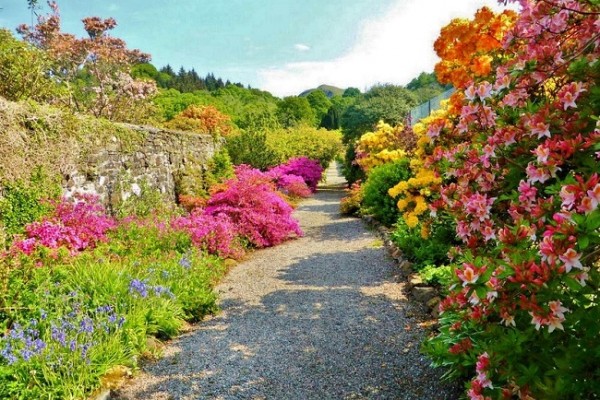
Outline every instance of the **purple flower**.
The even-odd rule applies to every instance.
[[[142,298],[146,298],[148,294],[148,290],[147,286],[145,282],[137,279],[132,279],[129,286],[129,292],[132,293],[138,293]]]
[[[191,268],[191,262],[184,254],[179,261],[179,265],[184,268],[187,269]]]
[[[92,319],[88,317],[85,317],[80,323],[80,327],[79,332],[84,333],[93,333],[94,329],[94,325]]]
[[[17,362],[17,359],[12,352],[12,347],[10,343],[6,343],[5,347],[1,350],[0,351],[0,356],[1,356],[5,359],[9,365],[11,365]]]
[[[61,330],[53,324],[51,328],[51,339],[59,343],[64,347],[66,347],[66,332],[63,330]]]
[[[21,357],[22,357],[24,361],[28,362],[34,355],[34,353],[28,348],[24,348],[26,349],[21,350]]]

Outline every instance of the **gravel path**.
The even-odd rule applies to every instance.
[[[269,249],[255,252],[248,260],[234,267],[218,288],[222,313],[196,326],[192,331],[169,343],[161,360],[151,365],[118,394],[120,399],[145,399],[150,400],[185,399],[457,399],[456,390],[439,382],[440,371],[434,371],[417,349],[424,333],[419,326],[419,308],[407,302],[403,292],[404,288],[394,275],[394,264],[376,235],[367,230],[360,219],[341,217],[338,210],[344,182],[334,167],[327,171],[327,182],[314,197],[302,203],[295,213],[306,236]]]

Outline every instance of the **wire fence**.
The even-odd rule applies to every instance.
[[[432,111],[439,109],[442,101],[449,98],[456,90],[452,88],[416,107],[411,109],[408,121],[409,125],[412,126],[420,120],[430,115]]]

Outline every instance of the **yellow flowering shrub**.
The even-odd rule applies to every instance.
[[[447,124],[448,102],[445,102],[440,109],[433,112],[430,116],[423,119],[418,123],[413,126],[412,130],[416,139],[416,147],[412,153],[410,160],[410,168],[412,172],[412,177],[404,181],[400,181],[393,187],[389,189],[388,194],[393,198],[398,198],[397,207],[403,212],[402,217],[404,221],[409,228],[415,228],[421,221],[419,218],[429,210],[429,201],[441,182],[441,178],[428,168],[427,163],[425,162],[432,140],[428,133],[430,127],[436,124]],[[421,235],[425,239],[428,235],[428,231],[427,224],[422,226]]]
[[[359,166],[368,174],[370,170],[374,167],[399,160],[410,154],[416,144],[416,139],[410,129],[406,129],[402,124],[393,127],[387,123],[379,122],[374,132],[368,132],[362,135],[356,145],[356,159]]]

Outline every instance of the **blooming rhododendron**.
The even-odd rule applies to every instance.
[[[600,146],[598,80],[600,45],[598,33],[598,11],[593,2],[572,0],[521,0],[519,13],[494,15],[487,10],[478,12],[473,21],[455,21],[443,30],[435,48],[442,60],[436,68],[439,79],[452,80],[457,90],[442,111],[414,126],[419,137],[414,162],[440,179],[429,187],[427,199],[432,217],[453,220],[462,243],[453,253],[455,283],[439,307],[444,314],[439,333],[427,348],[438,363],[452,366],[458,375],[484,353],[493,361],[494,369],[477,368],[466,393],[472,398],[529,397],[576,398],[598,392],[599,374],[588,372],[599,362],[597,336],[600,318],[596,293],[600,278],[600,227],[598,157]],[[490,24],[498,43],[487,48],[490,57],[489,68],[475,61],[481,56],[483,43],[476,41]],[[399,182],[390,195],[408,190],[408,182]],[[457,351],[465,337],[472,338],[472,348]],[[541,383],[556,381],[551,376],[560,376],[573,385]],[[405,198],[397,206],[409,207]],[[537,371],[522,375],[535,367]]]
[[[105,214],[104,207],[98,203],[98,198],[90,195],[78,195],[73,200],[63,199],[55,204],[53,213],[39,222],[28,224],[25,229],[27,238],[13,243],[14,247],[29,255],[39,246],[54,249],[65,247],[73,254],[91,247],[95,246],[97,242],[106,240],[108,231],[116,227],[115,220]]]
[[[236,167],[236,177],[225,182],[225,189],[212,195],[203,211],[204,214],[216,217],[220,215],[227,216],[236,227],[237,232],[256,247],[266,247],[278,244],[291,237],[303,235],[297,221],[291,216],[292,208],[275,191],[274,186],[266,174],[246,166]]]
[[[323,169],[318,161],[308,159],[307,157],[300,157],[296,158],[292,158],[285,163],[277,166],[269,170],[269,174],[276,176],[285,175],[296,175],[302,177],[312,192],[316,191],[317,184],[321,180]]]

